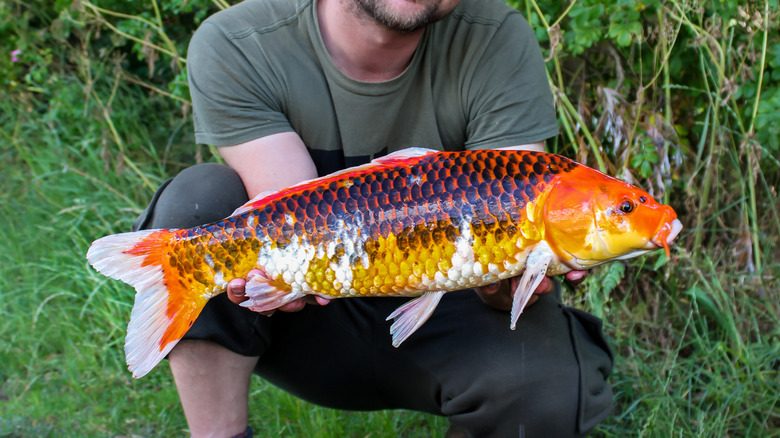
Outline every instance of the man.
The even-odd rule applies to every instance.
[[[198,142],[216,145],[229,167],[211,164],[189,168],[159,190],[139,225],[143,227],[187,227],[223,218],[248,198],[336,171],[409,146],[445,149],[517,147],[542,151],[544,140],[557,134],[555,115],[538,44],[522,16],[497,0],[249,0],[209,18],[194,35],[187,58]],[[248,380],[253,372],[300,397],[330,407],[361,410],[407,408],[448,416],[451,436],[578,436],[590,430],[611,411],[611,391],[605,380],[613,363],[596,318],[561,306],[555,284],[548,279],[537,289],[538,301],[521,316],[516,332],[509,329],[510,282],[446,295],[429,321],[399,348],[392,348],[386,316],[405,300],[392,298],[299,301],[288,304],[270,317],[252,313],[234,304],[243,300],[244,278],[231,281],[228,293],[213,299],[182,342],[168,356],[192,435],[222,437],[247,433]]]

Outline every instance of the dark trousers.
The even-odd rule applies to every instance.
[[[410,409],[442,415],[475,437],[565,437],[585,435],[611,412],[612,392],[606,381],[614,360],[601,331],[601,321],[586,313],[561,305],[559,284],[554,293],[543,297],[523,313],[514,332],[509,327],[509,313],[494,310],[483,304],[473,291],[447,293],[430,319],[397,349],[392,346],[386,317],[407,298],[356,298],[335,300],[326,306],[307,305],[300,313],[277,312],[269,318],[232,304],[223,293],[211,300],[184,339],[210,340],[242,355],[261,357],[255,371],[268,381],[304,399],[325,406],[347,410]],[[206,164],[189,168],[162,186],[133,228],[186,228],[223,219],[248,199],[240,177],[226,165]]]

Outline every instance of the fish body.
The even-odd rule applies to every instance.
[[[108,236],[94,242],[86,257],[99,272],[134,286],[137,292],[125,347],[130,370],[139,378],[153,368],[188,330],[209,298],[225,291],[229,280],[246,277],[252,269],[261,272],[247,281],[245,306],[256,311],[269,311],[308,294],[333,298],[364,296],[418,296],[389,316],[396,347],[427,320],[444,292],[481,286],[522,274],[512,308],[512,327],[543,276],[561,274],[574,269],[585,269],[611,260],[631,257],[662,247],[666,249],[682,227],[672,208],[657,203],[644,191],[561,156],[539,152],[498,150],[439,152],[423,149],[407,149],[359,166],[275,192],[261,194],[222,221],[187,229],[141,231]]]

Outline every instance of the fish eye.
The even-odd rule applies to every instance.
[[[640,203],[645,203],[647,200],[648,199],[644,196],[640,196],[639,199]]]
[[[620,204],[619,209],[621,211],[624,213],[629,213],[634,210],[633,209],[634,207],[633,203],[632,203],[628,201],[625,201]]]

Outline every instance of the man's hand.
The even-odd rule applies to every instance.
[[[252,270],[247,274],[247,278],[237,278],[230,281],[227,287],[227,293],[229,300],[238,305],[250,298],[245,296],[245,288],[246,284],[249,280],[260,272],[259,270]],[[301,311],[306,304],[314,304],[325,305],[329,303],[330,299],[318,296],[308,295],[307,297],[298,299],[279,307],[278,310],[289,312]],[[258,312],[264,315],[269,316],[275,312],[275,309],[267,312]]]
[[[513,278],[488,285],[483,287],[475,288],[477,295],[489,306],[499,310],[510,311],[512,306],[513,297],[514,291],[519,283],[520,277],[513,277]],[[553,280],[549,277],[545,277],[534,292],[528,304],[530,306],[538,300],[539,296],[547,294],[553,291],[554,287]],[[571,271],[565,274],[565,279],[569,282],[574,285],[581,283],[587,275],[587,271]]]

